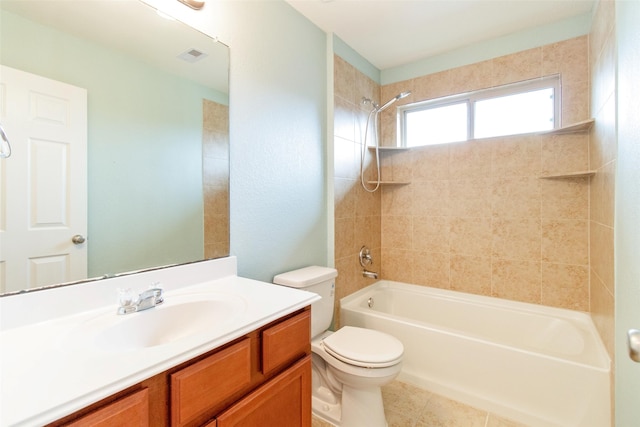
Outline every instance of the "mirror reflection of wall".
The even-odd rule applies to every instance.
[[[204,201],[204,258],[217,258],[229,255],[229,225],[230,221],[229,214],[229,106],[204,99],[203,104],[204,117],[203,124],[203,179]]]
[[[153,9],[135,0],[119,1],[77,1],[68,2],[29,2],[3,1],[1,7],[0,64],[87,89],[88,185],[88,278],[227,255],[229,249],[228,236],[228,48],[177,21],[168,21],[158,17]],[[203,72],[193,70],[195,65],[180,60],[176,57],[192,48],[208,53],[197,67],[205,67]],[[129,51],[137,38],[127,37],[126,31],[134,31],[145,45],[143,53],[123,52],[107,42],[119,43],[125,38]],[[160,69],[149,44],[171,48],[160,61],[179,64],[173,70]],[[222,70],[224,86],[217,86],[201,77],[219,75],[215,68]],[[61,277],[51,282],[42,282],[32,278],[27,288],[68,281]],[[22,286],[2,280],[0,292],[17,290]],[[175,46],[181,38],[175,31],[188,31],[186,45]],[[3,238],[2,252],[10,251],[15,243]],[[91,31],[91,36],[81,36],[73,22]],[[2,159],[3,167],[8,168],[12,159]],[[133,20],[137,25],[125,25],[127,20]],[[99,27],[106,27],[107,34],[101,33]],[[27,142],[12,141],[13,146]],[[111,15],[122,19],[108,19]],[[216,52],[222,47],[222,56]]]

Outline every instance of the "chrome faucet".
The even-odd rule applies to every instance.
[[[119,289],[119,306],[117,312],[118,315],[122,315],[145,310],[156,306],[164,302],[163,295],[163,290],[158,283],[153,283],[150,288],[144,291],[135,297],[132,289]]]
[[[374,279],[378,279],[378,273],[371,271],[369,271],[367,267],[373,263],[373,258],[372,258],[370,249],[363,245],[359,253],[359,258],[360,264],[363,268],[362,273],[363,277]]]
[[[363,269],[362,273],[363,277],[369,278],[372,279],[378,279],[378,275],[376,272],[370,271],[366,269]]]

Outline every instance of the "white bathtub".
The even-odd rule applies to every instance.
[[[399,380],[415,384],[433,392],[532,426],[574,427],[604,427],[610,425],[609,370],[610,360],[588,314],[566,310],[389,281],[380,281],[341,300],[341,324],[376,329],[390,334],[401,340],[405,348],[402,371]]]

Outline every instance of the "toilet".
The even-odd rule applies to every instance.
[[[381,392],[381,387],[392,381],[400,372],[404,348],[401,342],[393,336],[374,330],[349,326],[345,326],[334,332],[329,331],[333,315],[335,295],[335,280],[337,273],[336,269],[317,266],[312,266],[280,274],[274,277],[275,284],[298,288],[315,293],[322,297],[311,306],[312,393],[312,408],[314,415],[337,426],[344,427],[387,427]]]

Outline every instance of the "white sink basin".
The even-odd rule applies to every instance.
[[[195,335],[209,333],[234,320],[246,310],[246,303],[241,297],[225,294],[192,294],[167,296],[163,304],[143,311],[117,316],[115,305],[113,312],[101,314],[86,321],[72,331],[68,337],[72,347],[77,348],[81,347],[109,352],[118,352],[136,350],[169,344]]]

